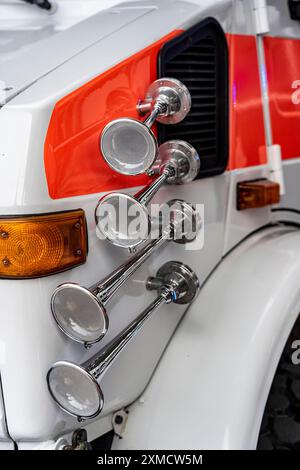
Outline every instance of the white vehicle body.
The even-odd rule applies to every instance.
[[[300,232],[294,228],[272,227],[261,231],[244,241],[249,235],[276,220],[270,206],[244,211],[236,211],[236,187],[238,182],[271,177],[272,169],[268,161],[258,165],[229,169],[220,175],[196,180],[184,186],[166,186],[155,196],[153,203],[178,198],[204,205],[204,247],[194,252],[171,242],[149,259],[120,290],[109,305],[110,328],[100,347],[113,338],[153,300],[153,294],[144,288],[145,278],[154,275],[163,263],[175,259],[189,265],[197,274],[203,286],[198,297],[185,314],[186,306],[166,305],[159,310],[110,367],[101,384],[105,397],[104,409],[99,417],[81,424],[57,407],[47,390],[46,374],[52,364],[62,359],[81,364],[94,355],[100,344],[88,350],[64,336],[54,322],[50,308],[51,295],[56,287],[65,282],[75,282],[84,286],[91,286],[129,258],[129,254],[96,237],[94,211],[99,198],[106,192],[54,198],[49,195],[43,157],[45,140],[53,111],[57,102],[93,79],[175,30],[186,30],[207,17],[216,18],[226,34],[256,36],[250,1],[234,0],[152,0],[121,3],[107,0],[62,0],[51,15],[15,0],[0,4],[0,30],[5,32],[0,54],[0,216],[50,213],[81,208],[86,213],[89,247],[87,263],[68,271],[42,278],[21,280],[0,279],[1,314],[0,319],[0,371],[2,394],[0,401],[0,448],[39,449],[61,449],[78,427],[86,427],[90,441],[112,430],[112,415],[128,406],[129,416],[122,440],[114,439],[113,449],[193,448],[246,449],[255,448],[264,407],[277,364],[287,338],[300,311]],[[280,0],[269,0],[268,4],[269,34],[277,37],[300,38],[299,24],[290,20]],[[279,206],[300,208],[299,180],[300,158],[284,159],[283,168],[286,192]]]

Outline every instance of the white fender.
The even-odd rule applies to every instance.
[[[264,408],[275,372],[286,341],[300,311],[300,230],[284,227],[274,227],[262,231],[248,239],[227,256],[207,281],[178,328],[142,397],[129,408],[129,417],[122,441],[115,437],[113,449],[255,449]]]

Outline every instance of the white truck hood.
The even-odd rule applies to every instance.
[[[0,106],[4,104],[32,84],[56,68],[98,41],[152,10],[151,2],[140,2],[136,4],[132,1],[122,2],[118,0],[54,0],[56,7],[52,14],[19,0],[4,0],[0,5]],[[119,21],[109,21],[112,15],[117,16],[120,11]],[[101,21],[99,17],[104,15],[108,17]],[[99,31],[99,22],[103,26]]]

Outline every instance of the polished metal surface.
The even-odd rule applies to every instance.
[[[79,365],[68,361],[58,361],[48,370],[47,377],[48,389],[53,399],[61,409],[71,415],[76,417],[80,415],[81,419],[93,418],[99,415],[103,408],[104,402],[104,397],[101,389],[95,378],[89,372]],[[81,408],[80,412],[76,410]],[[89,411],[85,409],[89,407]]]
[[[174,140],[162,144],[159,148],[156,170],[159,175],[155,180],[133,196],[123,193],[110,193],[101,198],[96,208],[95,215],[97,227],[100,232],[110,243],[123,248],[131,249],[141,244],[148,238],[151,228],[151,219],[146,207],[163,184],[183,184],[191,182],[198,174],[200,167],[200,159],[198,153],[191,145],[184,141],[178,140]],[[139,225],[132,223],[137,216],[139,217]],[[126,224],[121,224],[124,218],[124,214],[126,214]]]
[[[193,241],[197,235],[201,227],[200,217],[196,210],[191,204],[178,200],[173,200],[168,202],[170,210],[170,221],[161,231],[160,235],[146,245],[126,262],[101,281],[88,289],[71,283],[62,284],[55,289],[51,299],[51,310],[56,323],[65,334],[72,339],[82,343],[86,346],[92,345],[102,339],[107,331],[109,322],[106,312],[105,305],[126,281],[151,255],[157,249],[167,241],[171,240],[177,243],[188,243]]]
[[[154,104],[161,103],[164,105],[155,119],[159,122],[165,124],[175,124],[181,122],[189,112],[191,108],[191,96],[187,87],[177,79],[171,78],[161,78],[151,84],[147,92],[145,102]],[[140,108],[143,103],[139,103]]]
[[[196,274],[187,265],[175,261],[166,263],[158,272],[157,277],[161,282],[157,285],[158,297],[133,321],[115,338],[108,343],[103,349],[88,361],[80,366],[64,361],[57,362],[50,369],[47,375],[48,388],[54,401],[66,412],[77,417],[80,421],[97,416],[102,410],[104,403],[104,396],[99,383],[109,367],[133,337],[137,335],[146,321],[161,305],[173,302],[183,304],[191,303],[199,291],[199,282]],[[150,289],[154,290],[154,283]],[[147,288],[151,287],[148,281]]]
[[[123,118],[112,121],[105,127],[102,133],[100,141],[100,146],[103,157],[109,166],[116,172],[127,175],[137,175],[145,172],[151,168],[157,157],[157,151],[158,147],[156,138],[151,129],[152,125],[157,121],[166,124],[174,124],[183,120],[191,109],[191,97],[189,91],[182,83],[175,79],[167,78],[162,78],[152,83],[148,90],[146,99],[137,105],[140,114],[150,113],[144,122],[129,118]]]
[[[159,147],[157,166],[159,168],[172,168],[173,171],[166,180],[167,184],[185,184],[194,180],[197,176],[199,172],[201,164],[200,156],[198,154],[195,148],[187,142],[182,140],[171,140],[166,142]]]
[[[197,276],[189,267],[182,263],[177,261],[171,261],[163,265],[158,271],[155,277],[147,279],[146,288],[149,290],[156,290],[160,291],[166,285],[174,287],[174,294],[173,302],[179,304],[186,304],[191,302],[196,296],[199,290],[199,280]]]
[[[51,299],[51,309],[54,319],[61,330],[70,338],[75,341],[82,342],[87,345],[101,340],[108,330],[109,320],[104,305],[100,302],[95,294],[91,290],[74,283],[65,283],[55,289]]]
[[[123,248],[129,249],[138,246],[148,239],[151,229],[151,220],[146,206],[137,202],[136,198],[125,193],[116,192],[105,195],[99,202],[96,208],[95,216],[97,228],[103,238],[107,240],[114,245]],[[131,223],[138,217],[138,224]],[[125,225],[123,222],[125,213]]]
[[[101,136],[100,145],[103,157],[107,164],[115,171],[121,174],[133,176],[145,173],[154,163],[157,157],[158,146],[156,138],[150,128],[144,122],[129,118],[122,118],[110,122],[104,129]]]

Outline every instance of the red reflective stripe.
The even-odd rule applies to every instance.
[[[148,178],[144,176],[128,177],[120,175],[111,170],[103,160],[99,147],[99,138],[102,130],[109,121],[121,117],[127,117],[139,118],[136,109],[136,105],[139,99],[143,98],[149,84],[157,78],[157,58],[159,50],[163,44],[182,32],[176,30],[145,49],[132,56],[106,72],[79,88],[56,103],[50,122],[44,146],[44,162],[50,197],[54,199],[100,192],[142,185],[148,182]]]
[[[300,157],[300,56],[300,40],[295,39],[266,37],[264,40],[270,100],[270,109],[272,122],[273,136],[273,143],[281,145],[283,159],[290,158]],[[297,80],[299,80],[298,88],[292,88],[293,83]],[[299,101],[297,105],[292,102],[292,96]]]
[[[50,196],[54,199],[101,192],[146,184],[148,180],[145,176],[125,177],[114,172],[105,164],[99,149],[99,137],[104,126],[113,119],[126,116],[137,118],[136,106],[137,100],[143,97],[149,84],[157,78],[157,55],[163,44],[180,33],[182,31],[175,31],[97,77],[57,102],[52,114],[45,142],[44,157],[46,174]],[[228,169],[244,168],[266,163],[265,138],[255,36],[227,35],[229,47],[230,73],[230,155]]]
[[[259,73],[256,45],[256,40],[254,36],[234,35],[228,35],[230,69],[229,73],[230,93],[230,149],[229,170],[265,164],[267,160],[266,156],[265,137]]]

